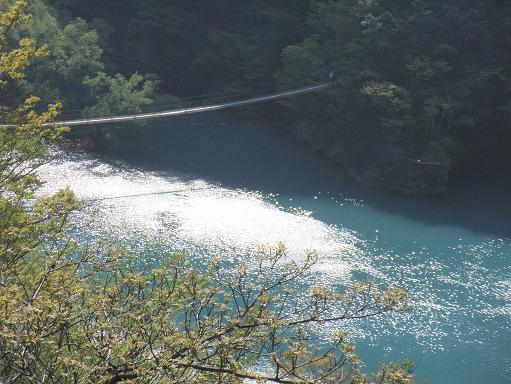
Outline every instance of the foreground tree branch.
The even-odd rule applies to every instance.
[[[65,129],[42,126],[57,116],[60,106],[50,106],[46,113],[35,113],[36,98],[30,98],[18,109],[0,108],[2,121],[15,124],[17,128],[0,128],[0,381],[6,384],[23,383],[87,384],[91,383],[239,383],[245,380],[286,384],[327,383],[365,383],[368,379],[348,334],[342,330],[342,321],[367,318],[410,309],[409,298],[401,289],[381,289],[371,281],[357,283],[351,288],[316,286],[306,290],[303,285],[317,260],[315,252],[309,252],[301,264],[288,260],[283,244],[261,250],[251,264],[228,265],[219,259],[200,272],[182,255],[169,256],[167,262],[159,268],[143,273],[135,269],[129,256],[99,243],[94,247],[77,244],[70,234],[70,217],[81,205],[68,188],[45,198],[34,198],[39,182],[34,171],[45,161],[47,144],[58,141]],[[33,43],[25,41],[16,51],[6,51],[8,33],[24,19],[24,1],[17,0],[11,9],[0,15],[0,86],[21,77],[31,58],[43,54]],[[373,378],[382,384],[407,384],[412,382],[411,366],[394,364],[380,369]],[[340,330],[331,335],[331,340],[320,340],[316,327],[325,323],[335,323]]]

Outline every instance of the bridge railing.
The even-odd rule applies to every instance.
[[[210,111],[263,102],[280,98],[295,96],[301,94],[320,90],[338,84],[334,81],[329,82],[318,83],[297,89],[289,90],[276,90],[273,86],[270,93],[270,88],[258,89],[253,90],[249,93],[238,93],[202,99],[191,100],[183,102],[172,103],[172,107],[168,106],[163,110],[152,112],[145,111],[137,113],[111,116],[105,115],[98,117],[81,117],[77,119],[62,119],[53,123],[44,124],[46,126],[55,125],[60,126],[67,125],[71,126],[101,124],[105,123],[134,121],[195,113]],[[7,124],[3,127],[9,127]]]

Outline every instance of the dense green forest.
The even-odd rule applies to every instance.
[[[367,184],[412,194],[436,194],[446,190],[449,173],[476,172],[497,175],[510,172],[511,163],[511,3],[500,0],[401,1],[397,0],[259,0],[147,1],[125,0],[31,0],[28,7],[33,19],[18,33],[49,45],[50,58],[40,59],[22,82],[2,96],[10,100],[19,100],[27,94],[39,94],[46,102],[62,101],[65,112],[88,116],[139,111],[151,105],[153,100],[171,100],[215,92],[232,93],[266,85],[287,88],[325,80],[332,71],[340,85],[320,94],[288,100],[277,108],[265,106],[265,110],[292,123],[298,136],[343,165],[358,179]]]

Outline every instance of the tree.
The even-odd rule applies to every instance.
[[[382,0],[376,1],[316,0],[309,16],[307,38],[283,50],[282,68],[276,73],[281,83],[296,82],[297,68],[302,79],[314,79],[316,68],[327,68],[336,72],[340,85],[319,102],[307,104],[297,99],[289,100],[292,116],[301,128],[302,137],[341,163],[362,182],[408,193],[431,194],[446,191],[447,171],[467,163],[467,157],[478,163],[494,168],[511,165],[511,157],[504,155],[511,143],[506,104],[509,99],[509,39],[497,38],[510,32],[510,3],[494,0],[485,2],[452,0],[446,1],[408,1]],[[411,159],[424,159],[443,164],[433,176],[423,180],[420,172],[409,172]]]
[[[87,100],[88,90],[82,83],[84,78],[103,70],[102,54],[103,50],[99,44],[99,37],[96,31],[91,28],[85,20],[78,18],[72,20],[64,25],[54,15],[51,8],[40,0],[35,0],[30,2],[27,10],[31,16],[29,20],[16,31],[16,38],[27,38],[42,44],[48,44],[48,59],[35,61],[33,65],[27,69],[25,79],[17,83],[17,99],[22,98],[31,94],[41,94],[46,103],[58,101],[65,103],[66,107],[74,109],[83,107],[83,101]]]
[[[104,73],[100,72],[94,77],[86,77],[84,83],[90,90],[91,96],[95,101],[94,105],[83,110],[83,116],[90,117],[106,116],[118,114],[128,114],[141,113],[142,107],[152,105],[152,99],[157,83],[155,80],[147,79],[137,73],[133,74],[128,80],[121,73],[111,77]]]
[[[335,332],[330,343],[319,345],[313,327],[323,324],[370,317],[409,309],[409,299],[405,292],[395,288],[381,290],[372,282],[361,282],[343,292],[317,286],[305,293],[300,291],[300,282],[310,271],[316,260],[315,253],[309,253],[304,263],[287,262],[283,245],[261,251],[253,265],[226,266],[214,259],[205,271],[198,271],[182,256],[171,257],[159,268],[145,273],[135,270],[130,258],[108,244],[82,245],[73,240],[69,217],[81,206],[69,189],[62,190],[52,196],[36,198],[34,194],[39,184],[35,170],[43,163],[48,144],[57,142],[65,129],[50,124],[58,115],[60,105],[50,105],[45,113],[37,114],[34,110],[38,98],[32,97],[15,110],[2,106],[0,133],[0,381],[6,384],[19,383],[236,383],[245,379],[281,383],[365,383],[368,378],[361,373],[361,363],[346,332]],[[33,41],[22,40],[18,48],[8,51],[6,42],[14,27],[26,20],[24,0],[17,0],[10,9],[0,15],[0,74],[2,85],[20,78],[32,58],[44,54],[45,47],[38,49]],[[380,383],[397,384],[412,384],[411,366],[407,363],[383,366],[373,379]],[[257,368],[256,362],[268,362],[269,369]]]
[[[100,20],[90,23],[81,18],[75,18],[63,23],[64,18],[43,0],[35,0],[26,5],[31,17],[14,32],[17,39],[25,38],[40,44],[47,43],[48,56],[46,60],[35,60],[33,64],[26,69],[26,76],[13,87],[13,99],[18,100],[32,94],[41,94],[45,103],[55,102],[57,100],[66,106],[66,115],[74,117],[87,116],[96,113],[104,114],[140,111],[140,107],[151,103],[157,81],[145,79],[136,72],[127,78],[121,74],[110,76],[105,73],[106,69],[103,60],[102,36],[94,27],[98,28],[107,36],[109,27],[105,22]],[[0,5],[9,1],[0,0]]]

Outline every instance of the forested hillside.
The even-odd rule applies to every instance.
[[[287,47],[283,52],[283,74],[280,78],[290,82],[311,74],[318,68],[333,68],[343,84],[327,97],[292,105],[294,114],[302,127],[300,131],[303,137],[345,164],[355,176],[366,182],[410,193],[435,193],[444,191],[448,170],[471,172],[475,169],[509,173],[511,136],[510,122],[511,3],[497,0],[482,1],[452,0],[409,1],[382,0],[378,1],[335,1],[317,2],[309,16],[307,37],[300,43]]]
[[[11,89],[8,96],[32,93],[41,95],[49,102],[61,100],[66,111],[75,110],[85,116],[112,113],[136,112],[151,104],[156,92],[171,98],[218,92],[230,93],[267,84],[285,88],[327,79],[332,71],[340,84],[328,92],[287,101],[280,106],[278,119],[290,119],[300,137],[347,168],[356,178],[367,184],[411,194],[437,194],[446,190],[449,174],[474,171],[496,175],[508,174],[511,163],[511,3],[500,0],[401,1],[397,0],[316,0],[304,1],[282,0],[175,0],[163,2],[154,0],[32,0],[29,11],[33,14],[32,21],[19,33],[48,44],[51,60],[41,59],[22,83],[22,89]]]

